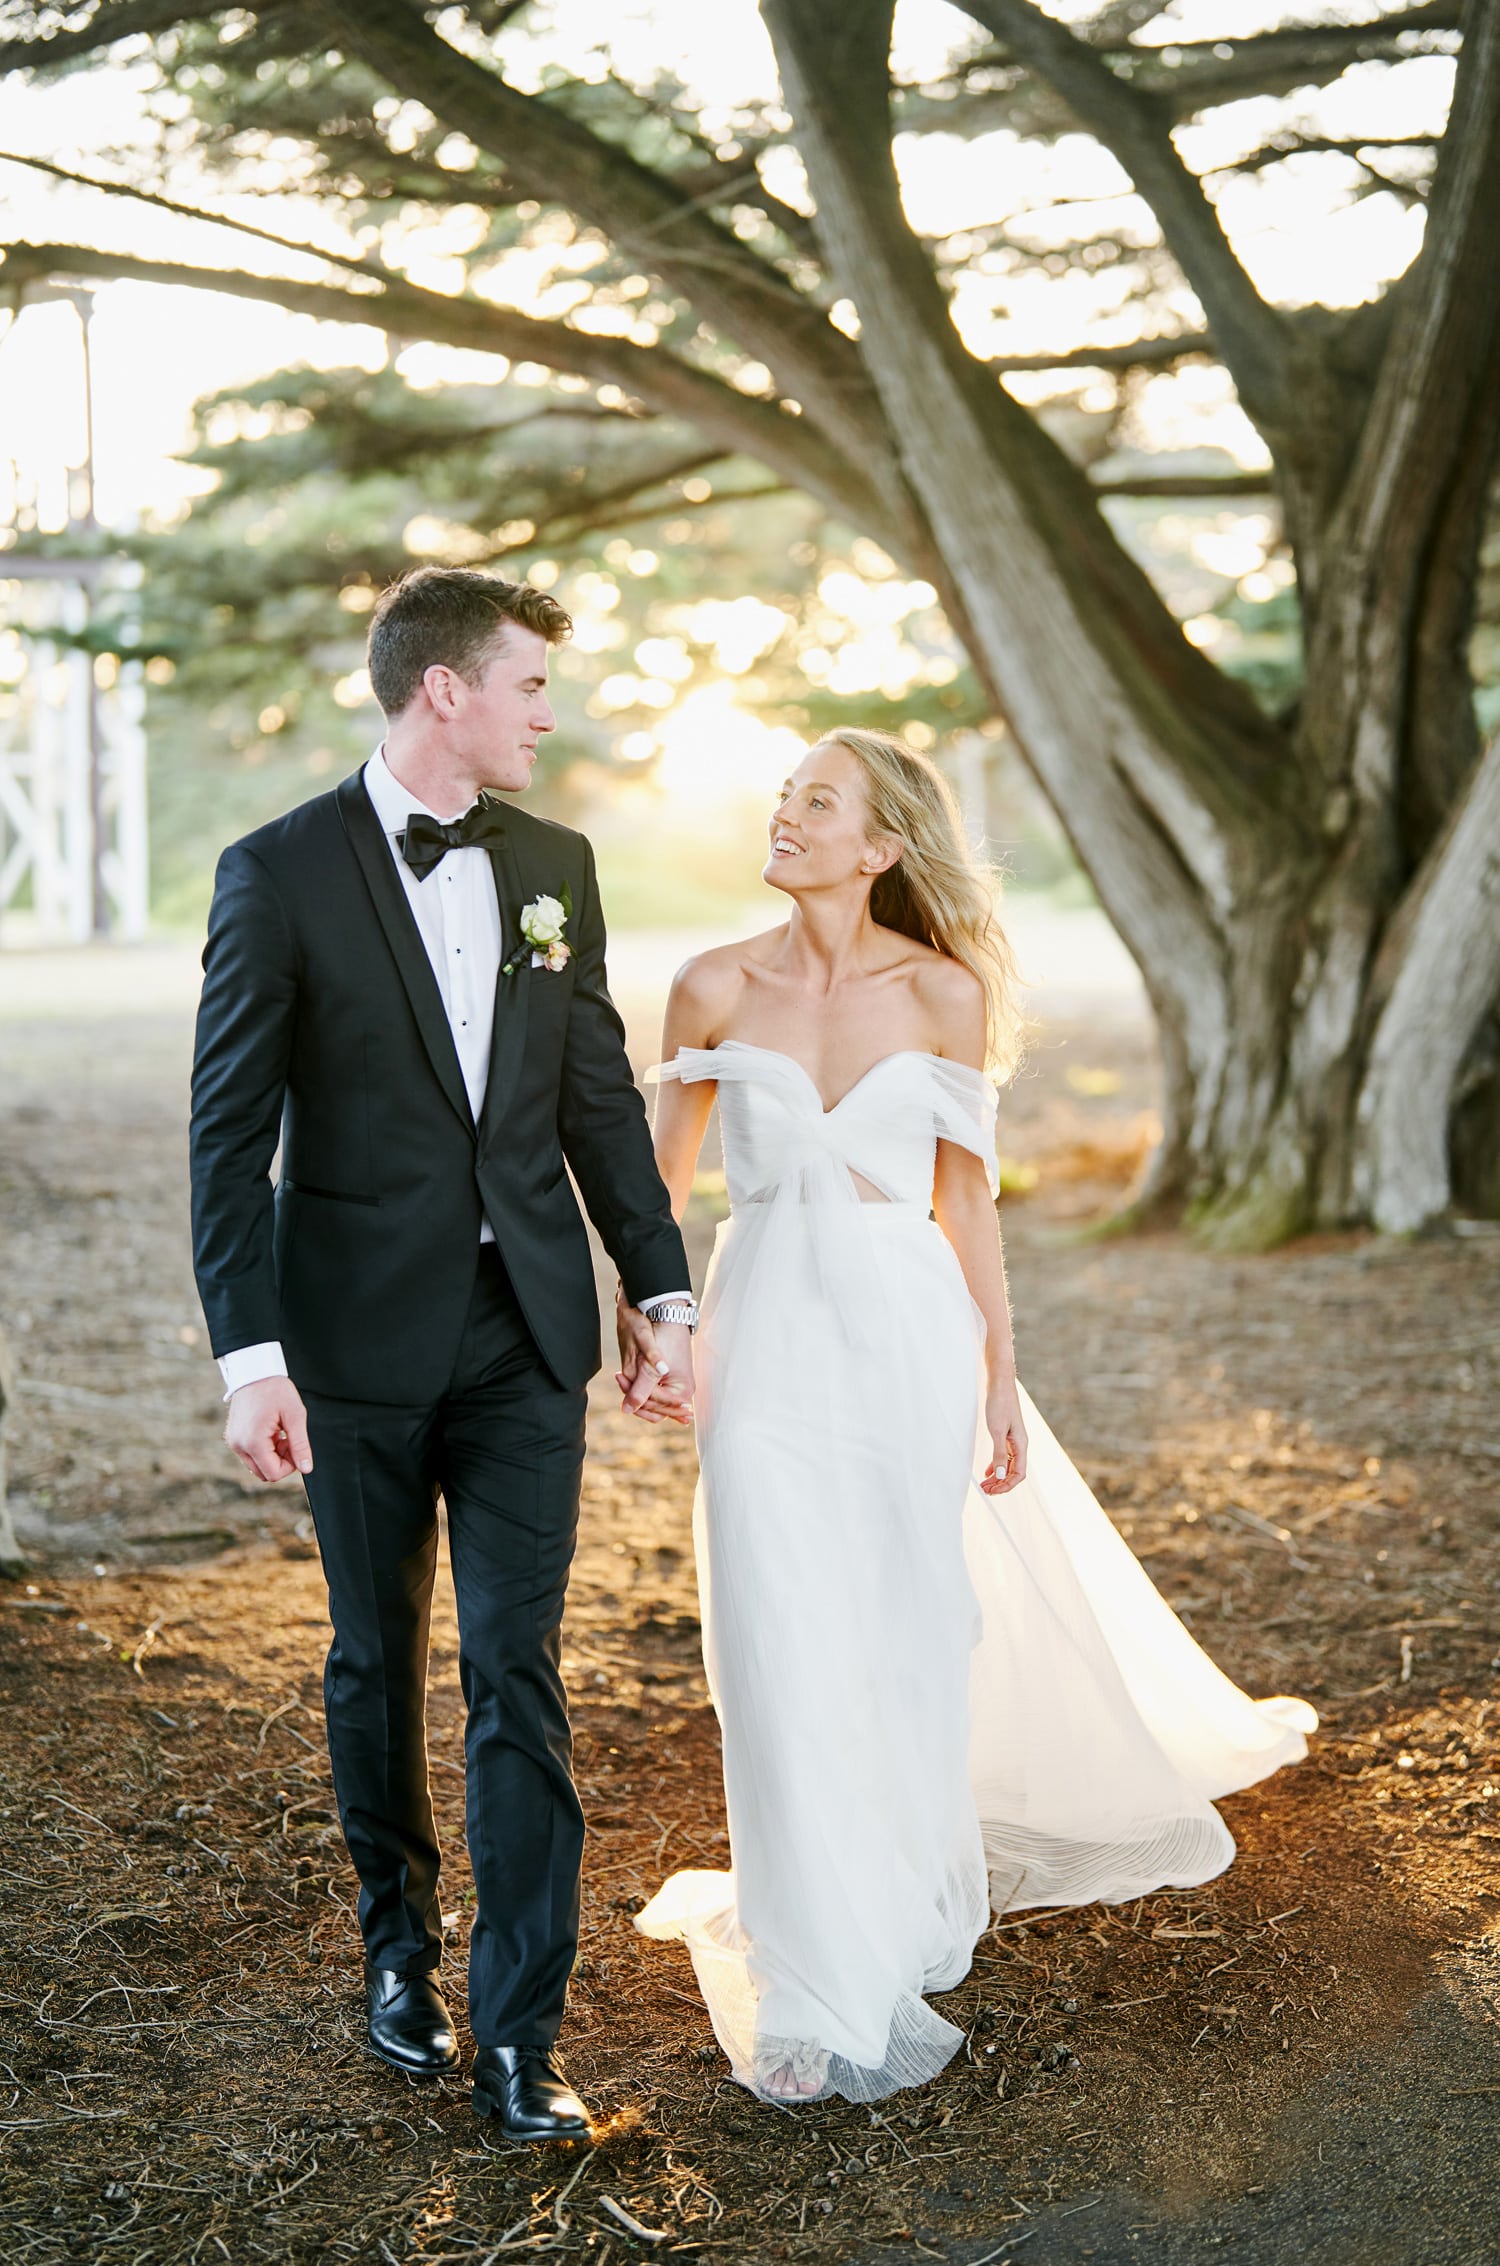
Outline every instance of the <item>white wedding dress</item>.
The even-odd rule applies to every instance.
[[[916,1051],[884,1057],[828,1112],[805,1069],[783,1053],[735,1041],[681,1053],[656,1075],[717,1084],[731,1216],[718,1230],[697,1350],[700,1480],[694,1523],[707,1671],[722,1734],[732,1870],[677,1872],[636,1918],[645,1935],[686,1941],[715,2031],[740,2082],[761,2093],[786,2091],[788,2067],[816,2091],[869,2101],[933,2077],[963,2038],[922,1996],[960,1983],[992,1912],[1117,1900],[1208,1880],[1232,1862],[1235,1842],[1211,1802],[1301,1757],[1316,1714],[1297,1699],[1250,1700],[1215,1667],[1160,1596],[1028,1399],[1029,1477],[1008,1495],[988,1499],[972,1482],[991,1452],[979,1424],[981,1326],[953,1250],[929,1215],[938,1139],[962,1145],[994,1172],[995,1087],[973,1069]]]

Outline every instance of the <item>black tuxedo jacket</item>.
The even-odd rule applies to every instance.
[[[452,1372],[487,1217],[539,1352],[560,1383],[578,1387],[600,1366],[598,1310],[587,1235],[565,1167],[569,1165],[631,1300],[685,1287],[690,1276],[604,977],[605,934],[591,850],[583,836],[506,804],[504,840],[492,849],[502,925],[502,955],[486,1101],[475,1124],[436,979],[360,773],[228,848],[219,862],[206,947],[193,1076],[191,1147],[195,1270],[215,1354],[280,1338],[294,1383],[325,1396],[415,1404],[439,1399]],[[560,972],[533,969],[517,923],[525,904],[570,888],[572,957]],[[270,1176],[279,1137],[282,1175],[273,1193]]]

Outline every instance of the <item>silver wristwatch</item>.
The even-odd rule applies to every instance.
[[[649,1318],[653,1325],[668,1324],[687,1327],[690,1333],[695,1333],[698,1327],[699,1311],[696,1300],[663,1302],[653,1305]]]

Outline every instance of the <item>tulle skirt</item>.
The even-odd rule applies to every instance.
[[[1216,1668],[1169,1609],[1027,1397],[1029,1477],[1007,1497],[985,1498],[973,1483],[990,1450],[979,1424],[979,1325],[953,1250],[921,1206],[866,1203],[806,1237],[792,1207],[744,1205],[720,1230],[705,1296],[698,1360],[700,1479],[694,1514],[706,1667],[721,1726],[732,1870],[675,1873],[636,1919],[644,1935],[686,1942],[716,2034],[738,2080],[759,2093],[874,2100],[933,2077],[963,2037],[925,1998],[961,1982],[992,1912],[1113,1900],[1208,1880],[1231,1863],[1235,1843],[1211,1802],[1302,1756],[1315,1713],[1296,1699],[1250,1700]],[[838,1263],[838,1234],[879,1271],[879,1328],[851,1326]]]

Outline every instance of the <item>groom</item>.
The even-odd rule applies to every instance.
[[[457,2066],[458,2044],[437,1981],[442,1942],[436,1836],[426,1774],[425,1685],[439,1493],[446,1503],[466,1707],[467,1837],[477,1894],[468,1973],[476,2109],[521,2139],[583,2138],[589,2119],[553,2056],[576,1949],[583,1819],[572,1777],[559,1634],[579,1501],[586,1386],[600,1359],[590,1248],[567,1168],[618,1268],[642,1360],[626,1357],[628,1409],[683,1416],[691,1389],[689,1273],[605,981],[604,934],[591,849],[583,837],[492,798],[523,791],[553,715],[546,696],[548,649],[570,634],[569,616],[541,591],[474,571],[421,568],[386,592],[373,615],[368,663],[387,738],[360,773],[226,850],[215,881],[194,1065],[191,1149],[195,1271],[229,1406],[228,1444],[263,1481],[304,1475],[329,1591],[334,1636],[324,1677],[327,1725],[341,1824],[359,1877],[370,2046],[398,2069],[434,2075]]]

